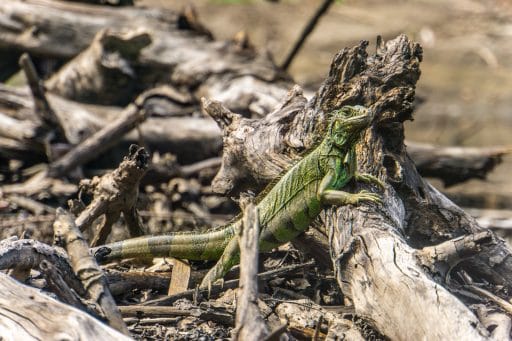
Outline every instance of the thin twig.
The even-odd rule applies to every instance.
[[[34,106],[36,114],[38,114],[44,123],[53,125],[58,124],[60,129],[60,123],[57,118],[47,99],[45,89],[43,85],[42,81],[38,75],[34,65],[30,57],[26,52],[19,58],[19,64],[23,70],[27,79],[28,84],[34,99]]]
[[[6,200],[18,206],[30,211],[37,216],[41,215],[46,212],[49,213],[54,214],[56,210],[52,207],[39,202],[26,196],[16,195],[17,194],[12,194],[7,196]]]
[[[314,334],[312,340],[314,341],[318,341],[319,339],[320,329],[323,322],[323,315],[320,315],[319,319],[318,319]]]
[[[272,331],[264,340],[265,341],[279,341],[282,334],[286,332],[288,327],[287,324],[283,324]]]
[[[291,265],[289,266],[264,272],[258,275],[258,280],[263,281],[297,271],[314,265],[316,263],[314,261],[310,261],[305,263]],[[191,289],[175,295],[147,301],[141,304],[144,305],[170,305],[175,301],[182,298],[187,298],[191,299],[195,293],[206,293],[208,289],[197,289]],[[210,292],[211,294],[215,294],[223,290],[237,287],[239,283],[239,279],[235,279],[224,282],[223,285],[212,285]]]
[[[473,281],[469,275],[464,271],[459,272],[466,283],[468,283],[463,287],[476,295],[482,296],[493,302],[505,310],[508,314],[512,314],[512,304],[505,300],[490,292],[489,291],[475,285]]]
[[[182,166],[180,169],[180,175],[184,177],[188,177],[200,172],[202,170],[209,168],[219,168],[221,164],[221,158],[219,157],[213,157],[215,158],[211,158],[194,163],[194,164]]]
[[[296,42],[293,48],[288,55],[283,63],[281,67],[283,70],[287,70],[290,65],[307,38],[314,29],[317,24],[319,20],[327,11],[334,1],[335,0],[324,0],[324,1],[310,20],[304,29],[299,38]]]
[[[123,316],[128,317],[164,317],[187,316],[192,316],[206,320],[211,320],[229,326],[233,326],[234,323],[233,318],[233,313],[224,309],[219,308],[209,307],[206,309],[199,308],[187,309],[179,309],[167,306],[155,306],[133,305],[128,306],[119,306],[119,309]]]

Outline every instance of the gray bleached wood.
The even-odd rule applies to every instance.
[[[213,97],[221,100],[232,109],[262,115],[277,104],[277,99],[282,96],[290,85],[290,78],[274,65],[269,55],[263,53],[259,54],[237,41],[213,41],[210,34],[187,13],[177,13],[170,10],[128,7],[115,9],[104,7],[66,3],[44,0],[29,0],[22,2],[14,0],[0,1],[0,56],[3,48],[27,52],[35,56],[65,60],[73,58],[88,47],[99,32],[108,28],[110,37],[119,34],[118,42],[126,35],[137,35],[133,28],[146,30],[148,36],[141,34],[139,41],[151,41],[150,45],[141,50],[137,59],[119,58],[130,63],[124,67],[115,58],[115,45],[110,53],[97,55],[91,64],[110,66],[110,61],[101,60],[102,56],[113,58],[116,71],[132,69],[134,74],[126,79],[108,90],[116,94],[124,88],[135,88],[141,91],[162,83],[169,84],[178,92],[184,90],[194,105],[201,96]],[[104,99],[103,86],[93,89],[89,86],[87,100],[94,99],[94,93]],[[125,94],[128,101],[138,94]],[[59,77],[58,83],[68,83],[64,77]],[[50,89],[58,82],[50,81]]]
[[[0,272],[0,334],[3,340],[51,340],[55,339],[82,340],[104,339],[109,340],[133,340],[120,333],[81,311],[57,301],[38,291],[38,290],[22,284]]]

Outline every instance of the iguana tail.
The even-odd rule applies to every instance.
[[[100,246],[92,249],[92,252],[98,261],[103,262],[116,259],[131,258],[137,258],[172,257],[193,260],[216,260],[220,258],[224,249],[235,233],[237,221],[233,223],[200,234],[192,233],[179,233],[155,236],[146,236],[130,239]]]

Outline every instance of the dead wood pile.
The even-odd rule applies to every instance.
[[[0,3],[0,77],[5,80],[22,69],[28,85],[21,88],[0,84],[0,220],[3,240],[0,244],[0,267],[20,282],[3,275],[0,329],[1,337],[50,338],[64,334],[72,338],[161,338],[180,339],[201,337],[251,339],[316,339],[320,337],[358,339],[504,339],[510,336],[512,265],[509,247],[421,177],[438,177],[447,185],[485,176],[509,150],[501,147],[483,149],[441,148],[404,141],[403,122],[412,118],[415,86],[420,74],[421,47],[403,35],[387,42],[378,39],[376,52],[368,52],[366,42],[342,50],[334,57],[328,77],[314,95],[306,95],[287,74],[275,66],[270,55],[258,52],[242,32],[230,41],[216,41],[190,6],[181,13],[137,7],[115,8],[46,0],[5,0]],[[243,193],[259,191],[312,146],[330,111],[346,105],[366,105],[378,117],[358,148],[358,170],[376,175],[385,181],[384,204],[326,208],[312,229],[293,242],[257,259],[257,235],[259,227],[252,202]],[[229,220],[238,207],[226,197],[240,197],[244,212],[241,266],[234,269],[222,283],[205,292],[193,289],[212,264],[175,260],[125,261],[100,268],[87,252],[89,246],[147,233],[157,234],[184,229],[214,226]],[[27,288],[19,281],[42,290]]]

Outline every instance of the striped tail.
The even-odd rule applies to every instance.
[[[133,258],[139,258],[170,257],[193,260],[215,260],[219,259],[228,243],[234,237],[237,222],[225,226],[199,234],[191,233],[179,233],[166,235],[152,236],[145,236],[126,240],[104,245],[91,249],[92,253],[99,262],[104,262],[116,259]]]

